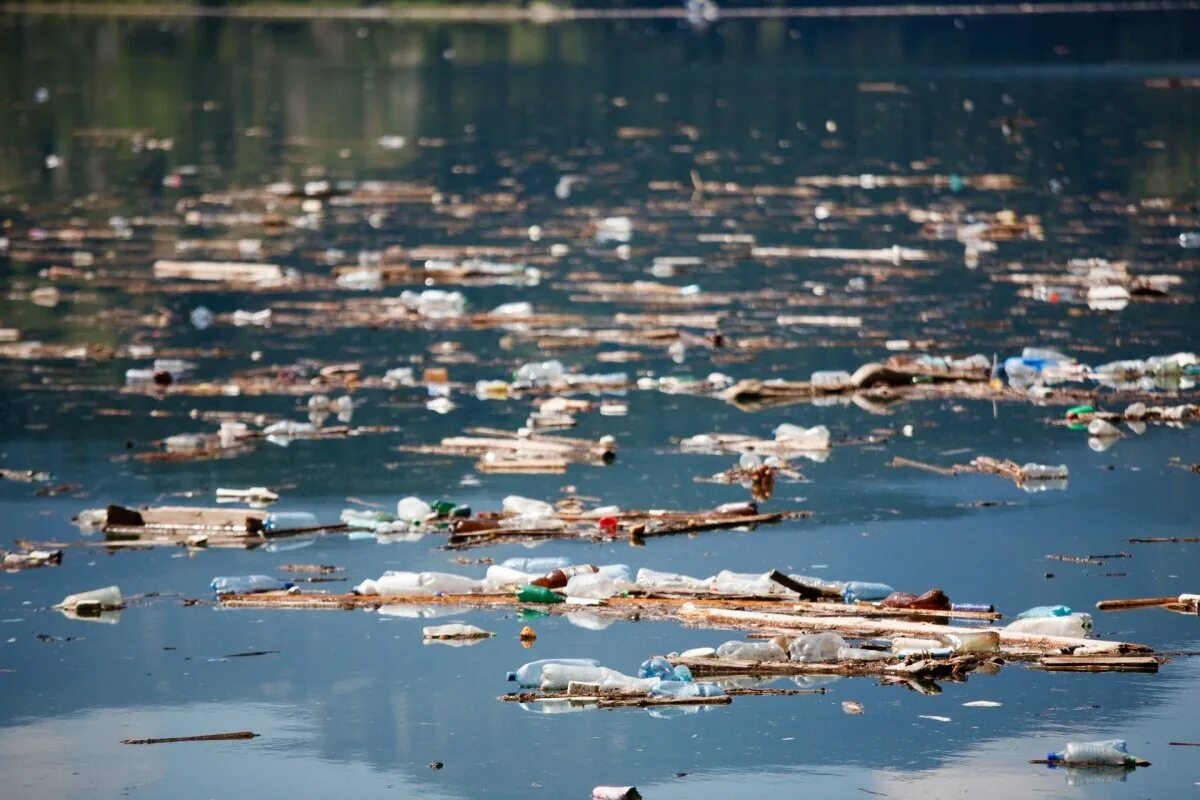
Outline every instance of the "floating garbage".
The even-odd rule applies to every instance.
[[[74,612],[79,615],[96,615],[103,611],[119,610],[125,606],[121,591],[118,586],[109,586],[103,588],[69,595],[53,608],[61,610]]]
[[[489,638],[493,638],[496,634],[473,625],[461,623],[453,623],[439,626],[429,626],[422,629],[424,640],[475,640]]]

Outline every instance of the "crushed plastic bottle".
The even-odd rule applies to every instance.
[[[97,611],[107,609],[120,609],[123,605],[123,599],[120,588],[114,585],[100,589],[69,595],[56,605],[56,609],[72,610],[81,612],[86,610],[93,609]]]
[[[430,504],[414,496],[407,496],[398,501],[397,506],[396,517],[401,520],[412,523],[421,523],[434,514]]]
[[[846,646],[838,648],[835,657],[837,661],[864,661],[887,660],[894,657],[892,653],[885,651],[851,647]]]

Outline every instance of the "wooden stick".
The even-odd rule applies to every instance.
[[[1178,595],[1168,597],[1122,599],[1104,600],[1097,602],[1095,606],[1098,610],[1108,611],[1158,606],[1178,602]]]
[[[135,745],[204,741],[242,740],[255,738],[260,735],[249,731],[241,731],[237,732],[180,737],[141,739],[130,739],[122,740],[122,744]]]
[[[1138,672],[1158,672],[1159,660],[1153,656],[1045,656],[1036,665],[1050,671],[1081,671],[1092,672],[1115,671]]]

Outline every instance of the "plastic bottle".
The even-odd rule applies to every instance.
[[[846,603],[853,603],[859,601],[869,601],[882,600],[895,591],[891,586],[880,583],[852,581],[846,583],[843,592],[843,598]]]
[[[312,513],[296,511],[288,512],[273,512],[266,515],[263,525],[265,531],[274,532],[285,530],[317,527],[318,523],[316,518]]]
[[[1020,467],[1025,481],[1050,480],[1067,480],[1069,477],[1069,471],[1067,465],[1043,465],[1032,463],[1027,463]]]
[[[548,665],[554,664],[572,666],[582,666],[599,667],[601,663],[592,659],[545,659],[527,663],[514,672],[507,672],[507,680],[516,682],[522,687],[538,687],[541,683],[543,669]]]
[[[490,565],[486,571],[485,582],[491,587],[496,587],[500,588],[512,586],[519,587],[528,585],[539,576],[502,565]]]
[[[726,503],[718,506],[715,510],[717,514],[731,516],[750,516],[758,513],[758,509],[757,504],[751,501],[741,501],[737,502]]]
[[[517,515],[542,518],[555,516],[555,510],[551,503],[515,495],[505,496],[502,502],[503,511]]]
[[[1125,740],[1114,739],[1085,742],[1069,742],[1064,751],[1047,754],[1047,761],[1069,764],[1089,764],[1119,766],[1124,766],[1136,761],[1128,753]]]
[[[545,587],[534,585],[530,585],[521,588],[516,595],[517,600],[521,602],[552,604],[564,602],[564,597]]]
[[[563,590],[567,597],[576,598],[597,599],[601,600],[611,598],[623,590],[614,579],[606,575],[589,573],[571,576]]]
[[[670,680],[663,680],[650,689],[651,696],[680,698],[695,697],[718,697],[726,695],[724,690],[714,683],[708,682],[697,682]]]
[[[829,448],[831,438],[829,429],[823,425],[806,428],[787,423],[778,426],[774,431],[775,440],[796,449],[824,450]]]
[[[548,664],[542,669],[540,687],[542,691],[563,691],[572,683],[599,684],[607,688],[617,688],[638,691],[647,691],[654,685],[658,683],[658,679],[639,679],[602,666],[586,666],[557,664]]]
[[[211,588],[217,595],[230,594],[249,594],[262,592],[286,590],[294,587],[293,583],[264,575],[250,575],[246,576],[215,577],[211,582]]]
[[[828,632],[804,635],[794,638],[789,645],[789,652],[790,660],[801,663],[813,663],[835,661],[838,657],[838,651],[848,646],[845,640],[836,633]]]
[[[709,647],[700,647],[686,650],[680,654],[680,658],[705,658],[716,657],[716,649]]]
[[[544,574],[555,569],[561,569],[571,565],[570,559],[563,557],[517,557],[504,560],[500,566],[528,573],[539,574]]]
[[[767,574],[755,574],[739,573],[723,570],[712,579],[710,587],[712,592],[726,594],[759,596],[766,595],[776,595],[786,593],[785,588],[770,580]]]
[[[931,638],[903,637],[895,637],[892,641],[892,650],[895,654],[904,651],[924,651],[942,648],[944,645],[940,640]]]
[[[1047,636],[1058,636],[1078,638],[1086,637],[1092,626],[1092,620],[1090,615],[1083,613],[1076,613],[1068,616],[1058,617],[1045,617],[1022,619],[1016,620],[1005,627],[1005,631]]]
[[[1200,232],[1181,232],[1178,237],[1179,247],[1186,249],[1193,249],[1200,248]]]
[[[724,659],[752,661],[764,661],[781,662],[789,660],[788,654],[780,645],[773,641],[745,641],[733,640],[724,643],[717,648],[716,657]]]
[[[1102,438],[1116,438],[1122,436],[1121,431],[1115,426],[1103,419],[1096,419],[1090,421],[1087,426],[1087,431],[1090,436]]]
[[[646,568],[642,568],[637,571],[636,584],[645,591],[664,591],[697,592],[708,591],[712,579],[700,579],[685,575],[674,573],[660,572]]]

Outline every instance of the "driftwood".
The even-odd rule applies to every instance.
[[[931,679],[961,676],[973,670],[981,662],[978,657],[971,655],[960,655],[945,659],[921,659],[910,662],[897,658],[874,661],[841,661],[808,663],[740,660],[709,657],[670,658],[672,665],[685,665],[697,676],[729,675],[780,676],[821,674],[851,676],[874,675],[889,675],[894,677]]]
[[[139,739],[130,739],[122,740],[122,744],[137,745],[184,742],[209,741],[242,740],[255,738],[261,735],[248,731],[193,736],[161,738]]]
[[[946,476],[953,476],[961,474],[993,474],[1010,480],[1020,487],[1028,481],[1037,482],[1039,480],[1028,478],[1021,466],[1010,460],[981,456],[975,458],[968,464],[956,464],[945,467],[896,456],[888,465],[892,467],[910,467]],[[1067,480],[1063,478],[1054,480]]]
[[[1034,664],[1049,671],[1072,671],[1095,672],[1120,671],[1125,672],[1157,672],[1160,664],[1159,659],[1154,656],[1045,656]]]
[[[935,638],[941,635],[966,635],[977,629],[905,620],[878,618],[794,615],[716,607],[709,605],[686,604],[678,609],[678,615],[686,621],[718,627],[741,629],[764,629],[790,633],[797,631],[832,631],[856,637],[895,636],[911,636],[919,638]],[[1087,648],[1089,653],[1121,653],[1152,652],[1148,645],[1071,637],[1049,636],[1008,631],[1001,627],[998,631],[1003,654],[1008,657],[1036,656],[1069,652],[1079,648]]]
[[[310,534],[346,531],[347,526],[341,523],[271,530],[264,529],[268,512],[261,510],[188,507],[162,507],[133,509],[111,504],[106,510],[105,524],[100,528],[107,538],[102,542],[79,542],[81,546],[116,548],[136,548],[163,546],[182,546],[196,548],[215,547],[254,549],[270,540]]]
[[[592,695],[563,693],[544,694],[538,693],[521,693],[497,697],[500,701],[526,703],[556,701],[566,701],[574,705],[589,706],[605,709],[628,707],[644,708],[649,707],[674,706],[729,705],[734,698],[729,694],[712,697],[659,697],[642,694],[601,693]]]
[[[427,454],[477,457],[477,470],[484,472],[561,472],[571,463],[606,465],[615,458],[615,444],[608,438],[594,441],[542,434],[522,436],[517,433],[487,428],[476,428],[467,430],[468,435],[443,438],[438,445],[400,446],[400,451]]]

